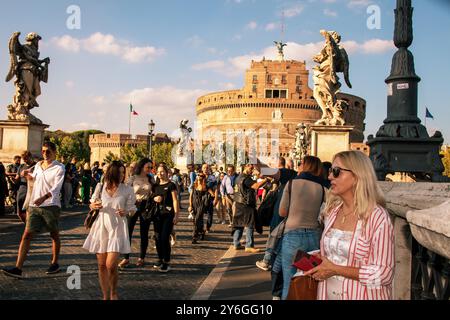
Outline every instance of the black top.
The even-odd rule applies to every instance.
[[[251,187],[256,183],[250,175],[241,174],[236,181],[234,199],[236,202],[252,207],[256,207],[256,191]]]
[[[293,179],[297,176],[297,172],[293,170],[284,168],[281,168],[280,171],[280,176],[279,180],[280,184],[284,185],[288,182]]]
[[[172,195],[172,191],[177,191],[177,188],[175,184],[171,182],[168,183],[163,185],[159,184],[159,183],[154,186],[154,197],[158,196],[162,196],[164,198],[163,200],[163,204],[167,207],[173,208],[174,207]]]

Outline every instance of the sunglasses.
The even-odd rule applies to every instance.
[[[329,173],[333,175],[334,178],[338,178],[340,175],[342,170],[343,171],[352,172],[351,170],[345,169],[338,167],[332,167],[334,168],[330,168]]]

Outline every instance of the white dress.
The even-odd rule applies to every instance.
[[[333,263],[340,266],[347,266],[351,242],[353,237],[353,232],[348,231],[344,231],[336,229],[330,229],[328,233],[324,236],[324,245],[325,257]],[[343,296],[343,285],[344,277],[338,276],[334,276],[327,279],[327,300],[342,300]]]
[[[103,186],[101,197],[103,208],[93,225],[83,247],[91,253],[99,254],[108,253],[116,253],[127,254],[131,252],[127,220],[127,216],[121,217],[115,212],[119,209],[123,209],[129,213],[135,213],[137,210],[135,205],[136,199],[133,189],[131,187],[121,184],[112,198],[106,190],[106,185]],[[91,200],[92,203],[99,198],[101,184],[98,184]]]

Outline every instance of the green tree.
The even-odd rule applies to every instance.
[[[169,167],[174,167],[174,163],[172,157],[172,150],[174,146],[174,144],[170,143],[165,143],[161,144],[157,144],[153,146],[152,147],[152,153],[153,159],[156,163],[160,163],[162,162],[166,163]]]
[[[106,156],[104,160],[103,161],[108,164],[112,163],[111,162],[120,160],[118,156],[114,154],[110,151]]]
[[[148,156],[147,144],[140,144],[136,147],[129,144],[126,144],[125,146],[121,148],[122,159],[124,162],[129,164],[133,162],[137,162],[144,158],[147,158]]]
[[[80,141],[75,138],[71,136],[66,136],[60,141],[59,148],[57,148],[59,158],[63,157],[67,160],[70,160],[70,158],[75,157],[81,162],[82,158],[80,153],[81,145]]]
[[[52,142],[56,144],[57,148],[57,158],[60,159],[63,157],[67,159],[74,157],[78,159],[80,163],[85,163],[90,161],[90,155],[91,151],[89,145],[89,135],[103,133],[103,132],[97,130],[93,130],[79,131],[73,133],[69,133],[59,130],[54,132],[50,131],[45,131],[44,139]]]

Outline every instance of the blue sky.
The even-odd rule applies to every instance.
[[[273,41],[282,39],[289,44],[286,50],[286,59],[306,60],[311,68],[311,57],[319,51],[323,42],[319,29],[335,30],[339,32],[350,56],[352,89],[344,88],[345,92],[363,97],[367,100],[366,135],[375,134],[386,116],[387,89],[384,81],[389,74],[394,49],[392,43],[395,0],[315,0],[293,1],[269,0],[180,0],[152,1],[23,0],[19,3],[2,1],[0,15],[0,70],[5,76],[8,69],[8,39],[14,31],[22,31],[22,44],[26,34],[33,31],[42,35],[41,56],[51,58],[49,84],[42,84],[43,95],[38,99],[41,108],[32,112],[55,130],[74,131],[84,129],[98,129],[109,132],[128,132],[128,113],[130,99],[140,116],[133,118],[132,133],[145,135],[147,122],[152,118],[157,124],[157,131],[172,133],[182,118],[195,119],[195,99],[206,92],[242,88],[245,70],[252,59],[275,58]],[[419,116],[423,121],[426,105],[436,119],[426,121],[429,131],[442,130],[447,144],[450,137],[450,90],[447,82],[450,72],[450,6],[447,0],[416,1],[414,18],[415,38],[411,51],[415,54],[417,74],[422,78],[419,88]],[[65,24],[70,15],[65,11],[72,4],[81,8],[81,30],[69,30]],[[13,83],[0,83],[1,117],[6,118],[6,107],[10,102],[14,92]],[[370,30],[367,26],[367,7],[376,4],[381,12],[381,29]],[[281,33],[281,12],[285,12],[285,33]]]

